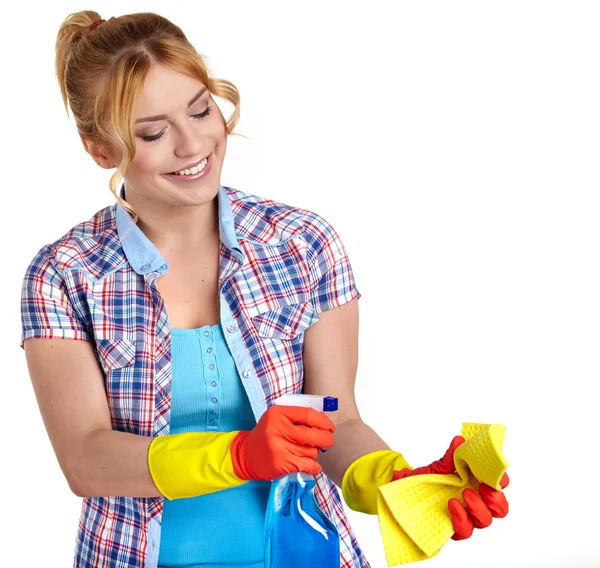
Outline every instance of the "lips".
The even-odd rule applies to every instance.
[[[177,169],[177,170],[168,173],[172,174],[176,174],[180,171],[188,170],[194,167],[196,167],[200,164],[206,159],[207,159],[210,154],[193,163],[189,164]]]
[[[180,175],[179,173],[175,173],[163,174],[165,177],[181,186],[181,185],[186,186],[191,183],[195,183],[197,181],[205,178],[210,174],[212,167],[212,163],[213,157],[212,153],[205,158],[206,164],[203,169],[194,174]]]

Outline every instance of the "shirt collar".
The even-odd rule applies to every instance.
[[[127,211],[116,202],[116,223],[117,231],[122,247],[129,262],[134,270],[140,274],[144,274],[158,270],[164,272],[168,270],[168,262],[155,246],[135,223]],[[220,185],[217,193],[219,222],[219,234],[221,243],[233,253],[239,260],[243,260],[244,254],[237,239],[230,199],[224,187]],[[119,197],[123,198],[124,190],[124,182],[119,189]]]

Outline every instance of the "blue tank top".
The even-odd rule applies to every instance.
[[[158,564],[162,567],[195,568],[264,568],[264,522],[271,481],[249,481],[239,486],[197,497],[164,501]],[[192,432],[224,432],[253,429],[256,423],[249,401],[224,338],[220,324],[193,329],[172,328],[172,384],[171,433]]]

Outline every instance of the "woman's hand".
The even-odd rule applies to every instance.
[[[271,480],[283,475],[294,472],[304,472],[315,476],[322,471],[322,467],[316,460],[320,449],[329,449],[334,443],[335,425],[325,413],[309,408],[279,405],[272,405],[263,413],[254,429],[240,432],[231,442],[231,454],[234,473],[241,479],[252,480]]]
[[[453,540],[462,540],[468,538],[472,535],[474,528],[485,528],[491,524],[493,517],[502,518],[508,514],[509,507],[504,493],[491,487],[484,483],[480,483],[478,487],[478,493],[471,488],[467,488],[461,493],[467,507],[464,507],[458,499],[453,498],[448,501],[448,507],[455,533],[452,537]],[[408,468],[393,472],[392,481],[420,474],[446,474],[455,473],[454,458],[454,452],[466,440],[461,436],[455,436],[443,457],[427,466],[423,466],[412,470]],[[506,472],[499,483],[503,489],[510,483]]]

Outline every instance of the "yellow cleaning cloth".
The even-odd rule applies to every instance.
[[[392,566],[427,559],[437,555],[442,547],[453,535],[454,531],[447,505],[449,499],[456,496],[464,506],[462,492],[468,486],[477,491],[479,482],[483,482],[500,491],[500,481],[508,465],[502,453],[505,431],[505,426],[490,424],[463,423],[461,434],[466,440],[455,452],[454,458],[457,474],[425,474],[412,476],[391,482],[379,487],[378,504],[378,517],[388,566]]]

